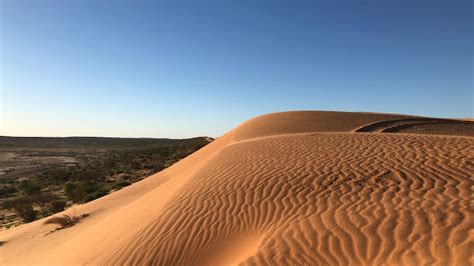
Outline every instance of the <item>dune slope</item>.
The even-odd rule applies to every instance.
[[[0,233],[0,264],[32,263],[65,265],[78,264],[145,264],[168,265],[224,264],[305,265],[363,265],[404,264],[473,265],[474,229],[472,188],[474,184],[473,122],[383,114],[305,111],[278,113],[257,117],[242,124],[207,146],[171,167],[140,182],[100,199],[66,211],[70,215],[90,214],[76,225],[60,230],[53,224],[44,224],[45,219]]]

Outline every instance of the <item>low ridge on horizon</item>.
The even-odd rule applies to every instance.
[[[385,113],[378,112],[360,111],[345,111],[323,110],[304,110],[280,111],[256,115],[251,119],[268,116],[281,114],[304,113],[315,113],[325,114],[323,113],[331,114],[329,113],[338,114],[358,114],[385,115],[388,117],[400,117],[407,118],[409,117],[425,119],[432,119],[433,123],[435,120],[441,122],[442,120],[455,123],[458,122],[470,121],[474,121],[474,117],[453,117],[437,118],[414,114]],[[102,138],[103,139],[171,139],[187,139],[203,137],[215,139],[220,136],[196,136],[184,138],[164,137],[146,137],[138,136],[134,137],[124,136],[109,136],[81,135],[51,136],[28,136],[6,135],[0,135],[0,138],[17,138],[60,139],[74,138],[79,139],[81,138],[86,139]],[[432,134],[438,134],[440,133],[434,130]]]

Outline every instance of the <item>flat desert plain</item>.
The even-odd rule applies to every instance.
[[[474,233],[473,197],[474,173],[474,121],[441,119],[389,114],[307,111],[265,114],[247,121],[169,168],[130,186],[84,205],[78,205],[59,214],[5,231],[0,233],[0,264],[74,265],[78,264],[203,265],[253,264],[268,265],[473,265]]]

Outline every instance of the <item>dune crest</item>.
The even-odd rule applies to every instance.
[[[47,234],[52,228],[41,220],[0,233],[0,264],[108,264],[112,265],[133,264],[184,265],[208,264],[317,265],[383,265],[398,264],[473,265],[473,231],[472,187],[474,183],[474,122],[386,114],[308,111],[269,114],[251,119],[175,165],[142,181],[107,196],[67,211],[90,214],[87,218],[73,226]]]

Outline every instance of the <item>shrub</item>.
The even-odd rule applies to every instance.
[[[131,182],[130,182],[126,180],[124,180],[120,181],[121,182],[115,184],[114,187],[116,189],[120,189],[127,186],[131,185]]]
[[[86,183],[81,181],[77,181],[73,182],[68,182],[65,187],[65,193],[68,198],[72,201],[76,203],[78,203],[82,202],[86,194]]]
[[[12,202],[12,206],[15,211],[20,218],[25,222],[30,222],[36,220],[37,215],[37,211],[33,209],[33,205],[29,200],[22,198],[18,198],[20,199],[15,200]]]
[[[94,200],[103,196],[107,195],[107,191],[103,190],[98,190],[100,191],[96,191],[85,195],[84,202],[88,202]]]
[[[142,167],[141,163],[137,161],[133,161],[131,166],[134,170],[138,170],[142,168]]]
[[[58,184],[60,183],[68,180],[70,176],[70,173],[64,168],[57,168],[55,169],[50,169],[44,173],[47,179],[53,182],[55,183],[53,184]]]
[[[49,203],[52,199],[53,198],[51,194],[47,193],[42,193],[38,194],[35,194],[27,197],[31,200],[29,201],[36,203],[40,205],[44,205]]]
[[[151,170],[155,169],[155,166],[154,165],[149,163],[145,163],[144,165],[144,169]]]
[[[57,199],[50,202],[51,210],[51,211],[55,213],[60,212],[64,210],[66,205],[66,201]]]
[[[125,174],[125,176],[124,174],[122,178],[126,180],[129,180],[133,178],[130,174]]]
[[[90,201],[98,198],[103,196],[107,194],[107,190],[99,187],[95,184],[91,182],[76,181],[74,182],[70,182],[66,184],[65,189],[66,196],[71,200],[76,203],[82,203]]]
[[[74,180],[78,181],[87,182],[91,180],[102,180],[105,178],[105,174],[103,171],[95,170],[89,169],[91,170],[78,170],[73,173],[71,178]]]
[[[30,196],[40,194],[41,192],[41,186],[36,182],[27,180],[23,180],[20,184],[20,189],[24,191],[25,193],[26,194]]]
[[[160,162],[155,162],[155,164],[154,164],[152,169],[157,172],[158,172],[166,168],[164,163]]]
[[[37,211],[34,210],[32,205],[21,205],[16,207],[15,208],[15,209],[17,213],[22,220],[27,223],[36,220],[37,216]]]

